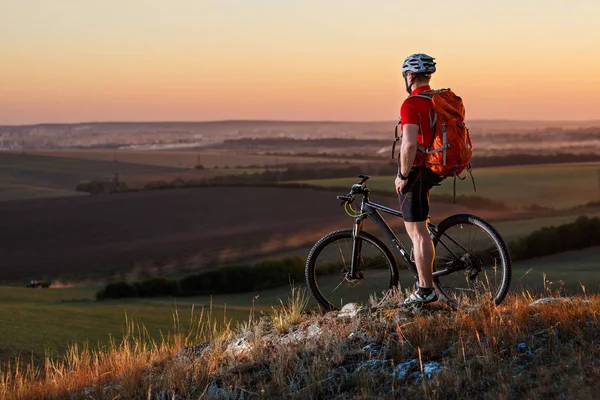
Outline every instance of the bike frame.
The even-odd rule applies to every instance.
[[[357,272],[362,249],[362,242],[359,238],[365,219],[370,218],[384,234],[388,241],[394,244],[394,248],[407,267],[414,275],[415,282],[418,282],[419,278],[418,271],[415,264],[410,258],[410,256],[406,249],[381,215],[380,212],[403,218],[402,213],[390,208],[370,201],[369,196],[370,192],[366,187],[360,192],[363,196],[361,204],[361,212],[355,219],[353,234],[353,239],[352,260],[350,272],[350,277],[357,279]],[[433,272],[433,279],[455,272],[465,267],[456,262],[442,270]],[[434,236],[443,247],[453,255],[455,260],[459,259],[441,239],[437,236],[436,225],[429,223],[428,228],[432,236]],[[447,235],[444,235],[456,245],[465,250],[465,248]]]

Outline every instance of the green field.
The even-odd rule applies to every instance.
[[[82,344],[87,341],[91,347],[107,344],[110,337],[120,339],[125,329],[126,317],[144,326],[153,338],[160,339],[161,333],[173,332],[174,326],[173,314],[177,311],[180,319],[180,329],[184,332],[189,332],[192,304],[196,304],[194,310],[195,317],[205,308],[205,312],[210,309],[210,299],[185,299],[181,304],[175,299],[167,299],[162,301],[142,299],[98,302],[93,299],[97,288],[72,288],[32,289],[17,287],[0,287],[0,361],[5,361],[19,355],[27,358],[32,357],[37,362],[43,360],[45,355],[59,356],[63,354],[69,343]],[[237,305],[225,306],[223,299],[214,299],[212,310],[213,317],[218,321],[223,321],[225,317],[234,321],[248,320],[250,313],[253,295],[247,294],[243,303],[240,298]],[[257,307],[258,312],[266,308]]]
[[[514,264],[513,273],[513,287],[516,291],[522,285],[529,287],[534,287],[539,289],[543,282],[543,274],[546,273],[546,279],[551,282],[551,288],[556,289],[560,287],[562,282],[569,293],[581,293],[580,283],[584,285],[587,291],[596,293],[600,292],[600,247],[594,247],[586,249],[566,252],[553,255],[519,262]]]
[[[457,181],[457,194],[469,195],[473,194],[503,202],[512,207],[525,207],[535,203],[543,206],[557,208],[567,208],[600,199],[600,163],[562,164],[504,167],[474,169],[474,174],[477,192],[473,192],[472,184],[469,177],[463,181]],[[357,182],[357,178],[341,178],[337,179],[309,180],[297,182],[317,185],[349,188],[352,184]],[[373,189],[394,190],[393,177],[385,177],[377,176],[369,179],[368,186]],[[436,187],[432,190],[432,194],[453,194],[453,179],[447,179],[440,187]]]
[[[188,333],[191,327],[195,327],[201,313],[212,312],[212,320],[221,323],[226,320],[234,324],[248,319],[254,309],[255,316],[270,312],[273,306],[280,304],[280,299],[286,301],[290,293],[290,288],[286,286],[257,293],[246,293],[210,296],[95,301],[95,292],[101,287],[85,287],[34,289],[22,287],[5,286],[0,288],[0,362],[9,360],[17,356],[32,358],[37,362],[42,361],[46,354],[57,356],[63,355],[69,344],[76,343],[80,345],[87,341],[92,348],[108,344],[110,338],[121,339],[126,327],[126,318],[144,326],[152,338],[160,340],[162,334],[175,331],[174,314],[178,314],[180,322],[179,327],[180,332]],[[192,308],[196,322],[190,326]]]

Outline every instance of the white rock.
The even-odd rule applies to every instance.
[[[316,323],[310,325],[306,330],[302,330],[302,329],[289,333],[282,338],[280,342],[284,344],[292,342],[299,342],[306,339],[311,339],[317,337],[322,333],[322,329]]]
[[[434,362],[430,362],[423,364],[423,374],[430,378],[432,377],[432,375],[436,374],[442,371],[444,367],[443,366],[443,365],[437,362],[433,361]]]
[[[369,344],[365,346],[362,349],[363,352],[367,352],[371,354],[372,355],[376,355],[379,351],[379,346],[373,344]]]
[[[275,334],[271,333],[268,334],[263,336],[261,339],[262,342],[267,345],[271,344],[275,341],[277,337]]]
[[[310,338],[314,338],[318,336],[322,333],[322,329],[317,325],[319,324],[311,324],[307,329],[306,333],[306,337],[310,339]]]
[[[408,361],[407,361],[397,365],[394,369],[392,376],[394,376],[398,379],[404,379],[407,375],[409,371],[414,365],[418,364],[418,360],[410,360]]]
[[[182,361],[189,362],[190,359],[200,357],[204,355],[208,352],[212,350],[212,347],[210,343],[206,341],[192,346],[187,346],[179,350],[176,354],[174,358],[176,360]]]
[[[246,338],[240,338],[229,344],[226,350],[226,353],[234,356],[238,356],[247,353],[251,348],[251,347]]]
[[[431,362],[427,362],[423,364],[423,372],[419,371],[413,372],[410,376],[415,378],[418,380],[423,377],[431,378],[434,375],[441,372],[444,368],[444,366],[437,362],[433,361]],[[414,368],[419,364],[418,360],[414,359],[402,363],[397,365],[391,375],[394,376],[398,379],[403,379],[407,377],[410,370]]]
[[[551,298],[553,297],[549,297],[547,298],[543,298],[536,300],[529,305],[531,306],[543,304],[547,304],[551,303],[558,302],[572,301],[572,298],[564,297],[557,297]]]
[[[343,307],[338,314],[337,318],[352,318],[356,317],[362,308],[362,307],[355,303],[349,303],[343,306]]]
[[[371,371],[382,370],[386,368],[390,363],[390,361],[389,360],[377,359],[373,359],[361,363],[354,372],[358,372],[362,369],[368,368]]]

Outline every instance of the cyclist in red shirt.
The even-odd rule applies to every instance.
[[[432,104],[429,99],[411,96],[431,89],[429,83],[432,75],[436,70],[434,59],[426,54],[414,54],[406,58],[401,68],[409,96],[403,103],[400,109],[402,137],[400,157],[400,169],[395,181],[396,190],[398,194],[407,232],[413,244],[413,255],[419,275],[418,289],[404,301],[405,305],[423,304],[433,302],[438,299],[432,280],[432,271],[435,249],[427,228],[427,224],[429,209],[429,191],[434,185],[438,185],[443,178],[425,167],[424,163],[425,153],[418,151],[419,144],[428,149],[434,135],[430,125],[430,120],[433,116]]]

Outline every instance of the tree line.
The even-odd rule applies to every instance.
[[[168,279],[163,277],[152,278],[139,282],[130,283],[123,281],[110,283],[96,293],[96,298],[100,300],[113,298],[149,297],[164,296],[191,296],[215,294],[248,292],[257,291],[284,286],[294,282],[300,282],[304,280],[304,270],[306,259],[299,256],[290,256],[275,260],[265,260],[252,265],[246,265],[230,264],[188,275],[179,280]]]
[[[572,250],[577,250],[600,245],[600,218],[596,217],[592,218],[582,216],[573,222],[557,226],[545,227],[535,231],[528,235],[513,242],[509,245],[512,260],[515,261],[550,255]]]

